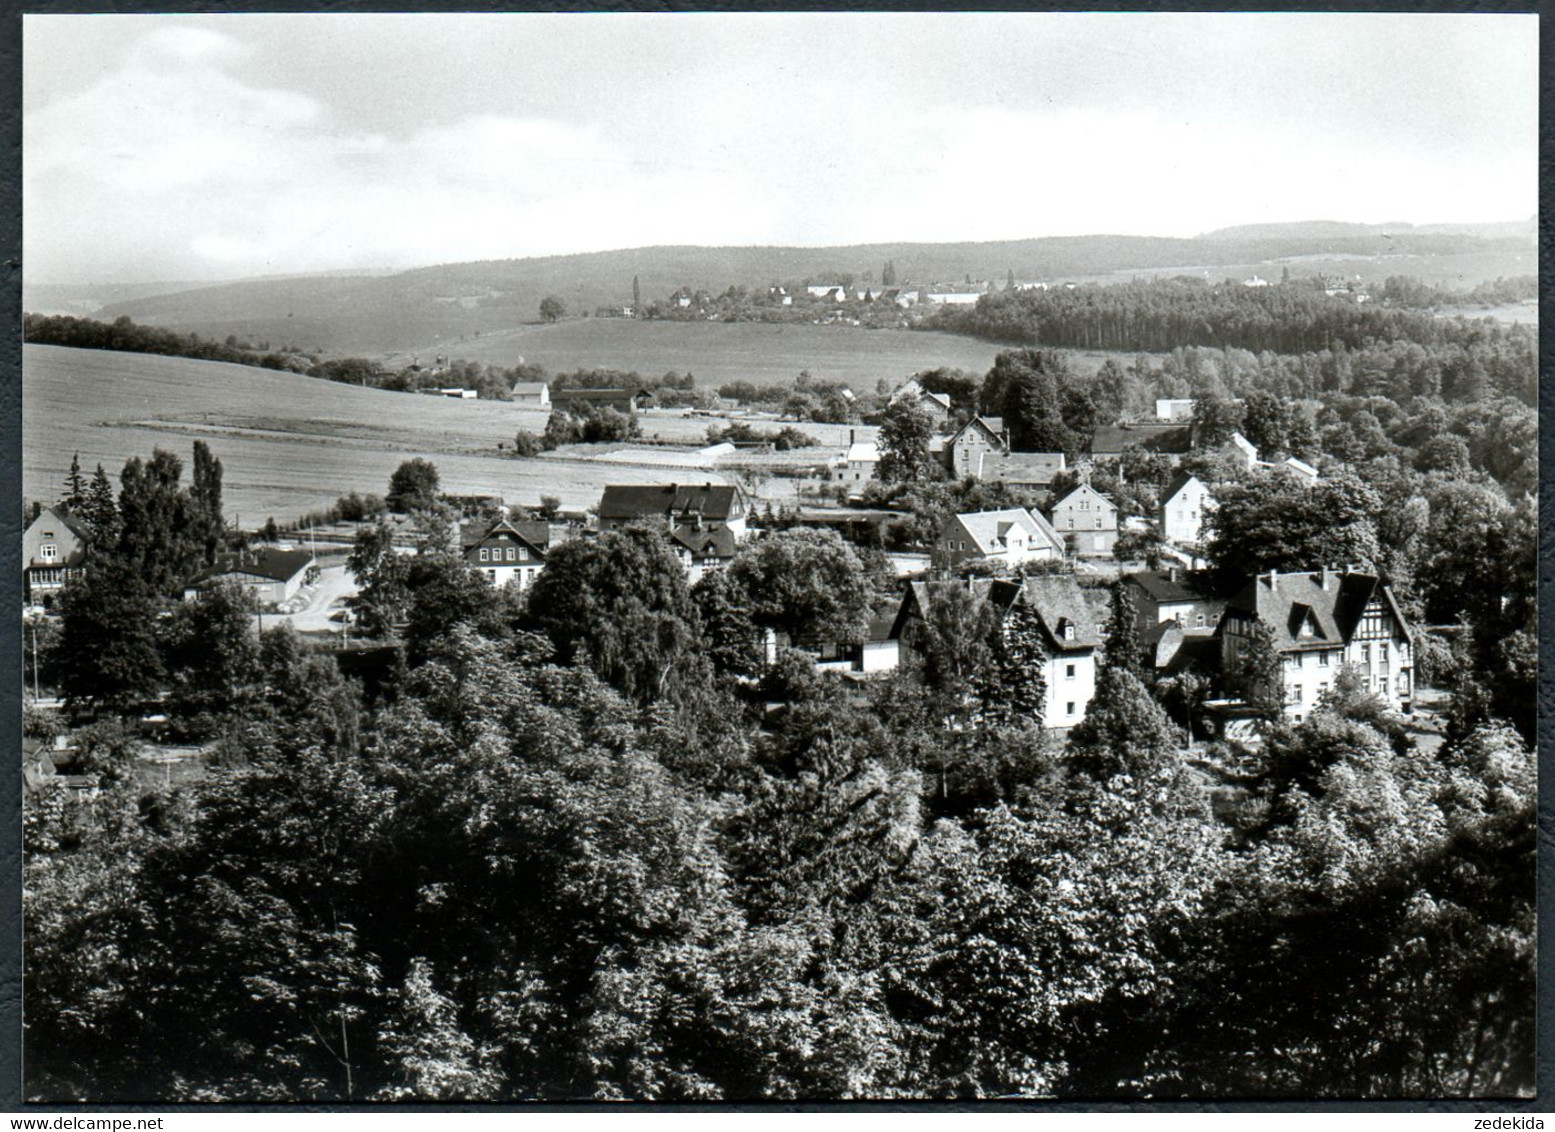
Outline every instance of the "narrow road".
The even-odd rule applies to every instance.
[[[264,621],[267,627],[288,620],[298,632],[341,632],[341,623],[329,620],[332,615],[345,608],[344,599],[357,593],[359,588],[353,576],[343,563],[324,567],[306,608],[294,614],[265,614]]]

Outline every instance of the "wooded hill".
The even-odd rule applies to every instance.
[[[1532,239],[1441,233],[1393,226],[1332,232],[1319,225],[1258,226],[1243,237],[1236,228],[1191,239],[1099,235],[951,244],[898,243],[832,247],[653,247],[576,255],[438,265],[391,274],[334,275],[253,280],[112,301],[93,315],[106,320],[125,313],[136,321],[222,339],[231,334],[258,342],[293,342],[304,349],[337,352],[378,352],[458,340],[536,320],[541,299],[555,294],[573,314],[632,303],[634,276],[645,300],[664,298],[681,286],[721,293],[731,286],[755,287],[845,275],[878,280],[887,261],[894,264],[897,281],[923,283],[1005,279],[1062,281],[1128,271],[1156,272],[1178,268],[1234,274],[1267,264],[1278,278],[1278,260],[1312,257],[1385,262],[1387,275],[1436,263],[1452,266],[1436,274],[1471,285],[1481,278],[1531,273]],[[1324,268],[1322,263],[1304,263],[1303,274]]]

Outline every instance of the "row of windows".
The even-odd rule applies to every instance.
[[[483,562],[490,561],[504,561],[503,547],[495,547],[489,548],[481,547],[479,551],[479,560]],[[528,553],[526,549],[510,546],[506,548],[506,561],[528,561]]]

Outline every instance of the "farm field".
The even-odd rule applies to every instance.
[[[417,351],[382,355],[391,366],[440,354],[509,368],[523,362],[540,364],[553,374],[581,369],[610,368],[656,377],[670,371],[693,374],[701,388],[715,389],[726,381],[745,380],[755,384],[791,386],[802,369],[818,380],[843,382],[860,392],[872,392],[882,377],[895,385],[919,370],[948,366],[984,373],[990,367],[1000,347],[963,336],[929,332],[795,324],[687,322],[588,318],[567,320],[551,325],[532,325],[450,341],[434,342]]]
[[[604,483],[655,483],[665,478],[662,470],[573,459],[508,459],[495,454],[498,441],[510,442],[517,429],[543,430],[545,414],[501,402],[452,400],[347,386],[312,378],[223,363],[29,344],[23,347],[23,494],[28,499],[55,500],[74,452],[89,473],[100,461],[115,480],[128,457],[148,457],[156,446],[175,451],[188,467],[193,440],[204,439],[224,465],[224,501],[228,517],[252,527],[272,515],[280,522],[328,505],[347,491],[383,493],[392,472],[403,459],[422,455],[437,464],[445,491],[461,494],[496,494],[513,503],[536,503],[542,494],[559,496],[565,508],[583,508],[596,503]],[[682,430],[687,440],[704,435],[709,420],[675,420],[662,428]],[[698,478],[725,482],[720,472],[698,472]]]

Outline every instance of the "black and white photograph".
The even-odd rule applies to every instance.
[[[1530,1102],[1536,1093],[1539,26],[1534,12],[673,11],[34,13],[21,17],[21,1100],[25,1105],[295,1106],[677,1104]]]

